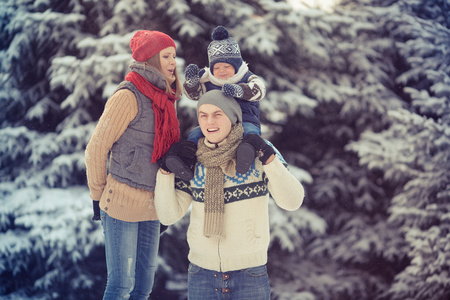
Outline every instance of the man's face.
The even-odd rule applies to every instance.
[[[198,119],[201,130],[207,140],[211,143],[215,144],[219,143],[225,139],[229,134],[231,130],[232,126],[231,120],[228,117],[223,111],[223,110],[216,106],[211,104],[204,104],[199,107],[198,115]]]

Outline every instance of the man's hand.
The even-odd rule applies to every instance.
[[[242,142],[240,143],[247,143],[251,145],[252,145],[256,152],[259,159],[264,165],[270,162],[269,160],[275,153],[274,149],[262,139],[259,135],[255,134],[249,134],[244,137]]]

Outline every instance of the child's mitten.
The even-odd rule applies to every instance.
[[[186,67],[185,76],[185,78],[186,82],[185,82],[187,87],[192,88],[199,84],[200,78],[199,73],[199,69],[197,65],[195,64],[191,64]]]
[[[231,97],[242,98],[243,94],[244,96],[244,91],[242,87],[237,84],[230,84],[226,83],[228,84],[224,84],[222,88],[222,92],[226,95]]]

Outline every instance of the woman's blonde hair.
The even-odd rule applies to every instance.
[[[173,93],[173,89],[175,89],[175,97],[177,98],[181,95],[182,91],[182,86],[177,72],[177,68],[175,67],[174,71],[175,81],[171,82],[163,75],[165,79],[166,83],[166,92],[167,94],[171,94]],[[159,71],[162,75],[163,73],[161,68],[160,59],[160,53],[157,53],[152,57],[145,61],[144,65],[147,65],[152,67]]]

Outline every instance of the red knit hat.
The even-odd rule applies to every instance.
[[[162,50],[171,46],[176,48],[175,43],[171,37],[164,33],[157,31],[139,30],[141,31],[136,32],[132,38],[130,43],[130,47],[132,52],[132,58],[139,62],[144,62],[158,53]]]

